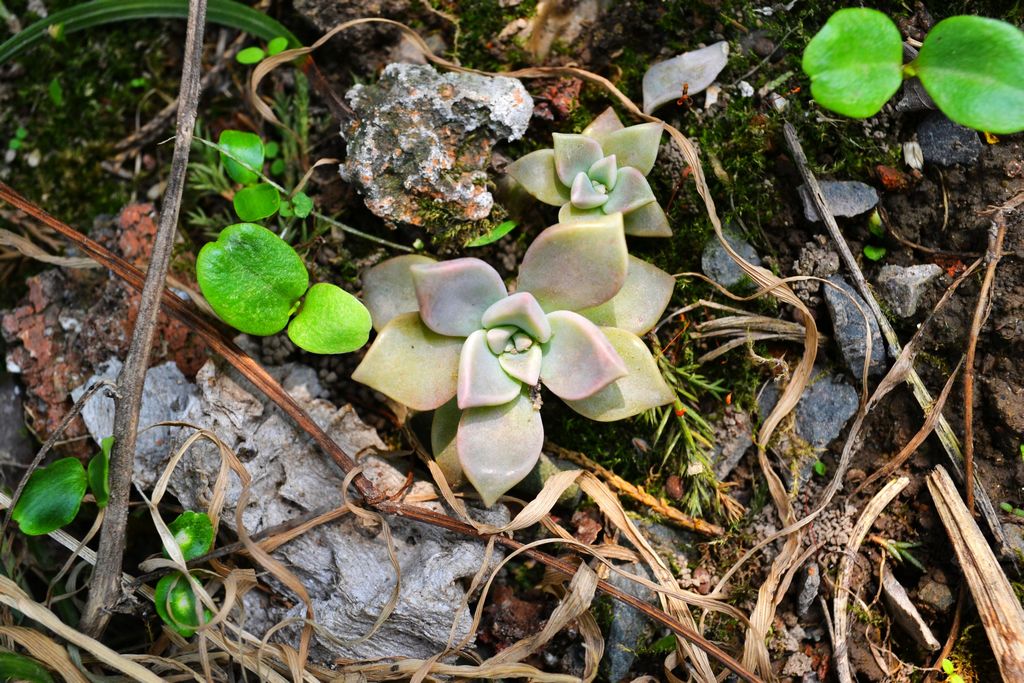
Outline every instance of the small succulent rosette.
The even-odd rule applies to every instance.
[[[674,399],[641,335],[653,328],[668,304],[675,282],[669,274],[628,254],[621,213],[554,225],[541,233],[524,255],[515,292],[510,294],[498,273],[481,259],[463,258],[439,262],[421,255],[400,256],[378,264],[364,274],[364,297],[378,335],[352,377],[416,411],[436,410],[431,431],[434,454],[446,475],[464,475],[489,506],[528,474],[538,461],[544,440],[540,394],[541,384],[583,416],[602,422],[626,418]]]
[[[533,151],[509,165],[508,174],[530,194],[544,203],[560,207],[558,219],[562,223],[581,218],[622,213],[625,233],[629,235],[651,237],[669,237],[672,233],[666,216],[656,199],[646,178],[656,162],[663,126],[655,122],[625,127],[610,107],[595,119],[581,134],[553,134],[553,148]]]

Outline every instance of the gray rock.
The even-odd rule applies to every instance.
[[[706,244],[702,253],[701,262],[703,273],[722,286],[728,288],[732,288],[743,283],[752,284],[748,277],[740,267],[729,255],[716,236],[712,236]],[[736,236],[726,233],[725,237],[730,246],[742,257],[747,261],[757,266],[761,266],[761,261],[755,249],[748,243]]]
[[[618,683],[627,677],[636,658],[636,649],[644,644],[652,632],[652,625],[648,618],[634,608],[614,600],[612,607],[612,617],[606,640],[604,667],[606,667],[606,679],[612,683]],[[653,604],[657,598],[654,592],[613,572],[608,578],[610,584],[633,596]],[[632,563],[621,567],[624,571],[653,580],[648,568],[641,563]]]
[[[934,112],[926,117],[918,126],[917,137],[926,162],[946,166],[958,164],[970,164],[977,160],[983,148],[981,141],[977,132],[953,122],[940,112]]]
[[[809,562],[801,569],[800,576],[799,590],[797,597],[797,614],[800,618],[806,616],[815,603],[820,592],[821,580],[821,573],[820,568],[815,562]]]
[[[843,277],[836,275],[827,280],[836,285],[850,296],[846,296],[832,287],[825,287],[824,294],[828,310],[832,320],[835,338],[848,369],[856,378],[862,375],[866,352],[867,331],[870,330],[871,354],[868,370],[870,375],[878,375],[884,372],[886,365],[886,349],[877,322],[867,304],[854,289]],[[865,316],[868,321],[865,328]]]
[[[9,377],[5,376],[0,379],[0,464],[26,464],[31,460],[36,450],[34,443],[26,427],[22,405],[22,389]]]
[[[813,671],[813,661],[810,656],[802,652],[798,652],[789,657],[783,667],[781,674],[784,676],[803,676]]]
[[[649,114],[666,102],[678,100],[685,83],[689,97],[699,93],[712,84],[727,62],[729,51],[729,44],[724,40],[705,47],[681,54],[673,58],[652,65],[644,75],[642,83],[644,113]]]
[[[834,216],[845,217],[857,216],[870,210],[878,204],[878,194],[875,188],[862,182],[856,181],[819,181],[821,189],[829,208]],[[802,184],[799,188],[799,195],[803,205],[804,215],[809,222],[817,222],[821,220],[815,207],[809,189]]]
[[[516,140],[524,134],[533,110],[532,98],[518,79],[457,73],[441,74],[428,65],[389,64],[375,85],[357,85],[345,95],[359,119],[341,132],[347,142],[347,158],[340,170],[343,178],[357,186],[372,213],[389,220],[436,228],[438,221],[424,216],[424,207],[449,220],[476,221],[489,216],[493,203],[485,170],[495,140]]]
[[[931,610],[937,616],[941,616],[949,613],[953,608],[955,599],[951,588],[947,585],[929,578],[925,580],[924,584],[918,589],[917,595],[920,602]]]
[[[933,264],[920,264],[908,267],[889,265],[883,266],[880,270],[876,279],[877,284],[886,301],[896,314],[905,318],[913,316],[917,310],[918,304],[927,284],[943,272],[940,266]]]
[[[822,376],[822,370],[816,366],[812,372],[812,380],[795,407],[795,434],[815,449],[823,449],[838,437],[846,423],[856,412],[859,401],[858,392],[839,375]],[[758,397],[758,406],[762,417],[766,417],[778,402],[779,388],[775,383],[767,383]]]
[[[820,679],[817,673],[813,671],[804,674],[801,679],[799,683],[821,683]]]
[[[882,591],[889,609],[895,620],[912,639],[920,646],[930,651],[940,650],[941,645],[923,619],[904,588],[892,575],[890,571],[882,570]]]
[[[172,364],[150,369],[142,402],[146,420],[179,420],[209,429],[237,453],[253,477],[248,505],[241,518],[251,534],[313,511],[326,511],[339,504],[343,475],[275,406],[261,398],[243,378],[223,373],[210,361],[198,373],[195,385],[188,384]],[[457,624],[456,639],[468,634],[471,618],[468,608],[459,611],[465,592],[462,581],[476,573],[484,559],[483,545],[430,526],[390,517],[389,524],[402,574],[400,598],[393,613],[368,641],[342,644],[320,640],[314,644],[312,656],[323,663],[340,656],[363,659],[387,656],[428,657],[445,648],[453,622]],[[381,529],[349,515],[306,532],[274,553],[300,579],[312,598],[316,620],[333,636],[349,642],[367,633],[395,586],[395,574]],[[301,366],[284,366],[275,373],[292,395],[347,453],[359,454],[364,473],[382,492],[400,491],[405,481],[404,472],[379,455],[385,448],[373,429],[363,424],[350,406],[337,407],[317,397],[322,391],[314,375]],[[217,449],[203,440],[192,447],[171,475],[169,489],[186,508],[203,509],[209,500],[221,461]],[[135,461],[135,482],[147,490],[161,474],[170,455],[191,430],[180,429],[155,439],[142,437]],[[252,591],[245,596],[248,630],[260,634],[284,618],[301,616],[302,603],[289,610],[259,591]],[[221,523],[234,528],[234,508],[241,490],[238,477],[230,477]],[[84,414],[91,433],[98,439],[108,434],[107,412],[90,407]],[[473,515],[496,526],[508,522],[507,509],[500,506]],[[410,486],[410,496],[433,493],[433,485],[420,481]],[[438,503],[424,503],[429,509],[442,510]],[[286,629],[282,638],[296,635]]]
[[[753,443],[752,435],[753,427],[750,415],[745,412],[730,407],[726,410],[721,419],[714,424],[715,434],[715,448],[711,459],[716,478],[721,481],[727,478],[735,468]]]

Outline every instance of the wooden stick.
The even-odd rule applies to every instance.
[[[979,616],[1000,669],[1004,681],[1024,681],[1024,611],[1000,565],[977,524],[962,500],[950,476],[942,466],[937,466],[927,478],[927,484],[942,522],[946,529],[967,583],[975,602]]]
[[[190,0],[183,72],[180,87],[177,132],[168,183],[160,213],[160,221],[141,297],[134,330],[125,362],[117,381],[118,390],[113,429],[114,442],[110,459],[110,496],[102,527],[96,566],[90,585],[89,596],[79,625],[83,632],[98,638],[111,618],[106,608],[117,603],[126,537],[126,527],[140,408],[146,372],[149,364],[167,271],[170,263],[199,99],[201,63],[207,0]]]

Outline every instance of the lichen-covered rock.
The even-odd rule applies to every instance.
[[[512,141],[524,135],[533,110],[533,101],[521,82],[512,78],[453,73],[441,74],[427,65],[389,64],[377,84],[354,86],[346,97],[359,119],[341,132],[347,143],[347,159],[341,167],[341,176],[358,187],[368,208],[383,219],[423,226],[434,231],[450,227],[450,221],[477,221],[489,217],[494,201],[487,187],[486,167],[495,141]]]

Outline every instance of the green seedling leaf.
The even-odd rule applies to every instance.
[[[1013,513],[1014,506],[1008,502],[1004,502],[1000,504],[1000,508],[1007,513]]]
[[[187,579],[180,573],[175,573],[161,578],[156,587],[154,597],[154,602],[156,610],[161,619],[183,637],[188,638],[192,636],[200,625],[196,612],[197,599],[191,586]],[[207,622],[214,614],[207,608],[203,608],[203,623]]]
[[[949,675],[947,679],[947,683],[965,683],[964,679],[958,674],[954,673]]]
[[[23,140],[27,137],[28,133],[27,129],[20,125],[15,132],[15,138],[19,140]]]
[[[48,88],[48,92],[51,100],[56,107],[63,107],[64,103],[64,94],[63,89],[58,79],[55,77],[50,81]]]
[[[885,229],[878,211],[876,210],[870,215],[868,223],[868,230],[873,235],[880,238],[885,235]]]
[[[367,342],[372,324],[369,312],[361,302],[349,293],[334,285],[326,283],[317,283],[310,288],[300,309],[288,327],[288,335],[292,342],[307,351],[320,354],[334,354],[351,352],[361,347]]]
[[[276,188],[266,183],[261,183],[238,190],[233,199],[233,204],[236,214],[244,221],[255,221],[272,216],[278,211],[281,203],[280,194]]]
[[[815,473],[819,476],[824,476],[827,472],[827,467],[825,463],[818,459],[813,465],[813,469]]]
[[[955,669],[954,665],[948,658],[943,658],[941,662],[941,667],[944,673],[948,675],[954,673]]]
[[[219,317],[230,325],[243,332],[255,335],[271,335],[284,328],[308,286],[308,274],[298,254],[284,241],[266,228],[249,223],[240,223],[225,228],[214,242],[206,244],[199,253],[196,265],[197,279],[203,294]]]
[[[939,22],[926,37],[917,58],[912,65],[922,84],[944,114],[957,123],[974,129],[1006,134],[1024,131],[1024,33],[1013,25],[997,20],[973,16],[954,16]]]
[[[213,545],[214,535],[212,523],[209,517],[204,513],[186,510],[173,521],[168,527],[180,549],[186,562],[201,556],[209,552]],[[164,555],[169,556],[165,549]]]
[[[517,221],[511,220],[503,222],[487,233],[467,243],[466,247],[479,247],[488,245],[495,242],[513,230],[517,225]]]
[[[9,149],[17,151],[22,147],[22,141],[16,138],[9,140],[8,147]]]
[[[90,460],[87,470],[88,484],[99,508],[105,508],[109,500],[109,467],[110,453],[114,440],[114,436],[104,438],[101,442],[101,451]]]
[[[289,41],[285,36],[278,36],[267,43],[267,54],[272,56],[278,54],[286,49],[287,49]]]
[[[47,32],[54,41],[59,42],[63,42],[65,38],[66,30],[64,23],[54,23],[47,27]]]
[[[314,204],[312,199],[306,194],[300,191],[290,200],[294,211],[294,215],[300,218],[305,218],[312,212]]]
[[[1014,508],[1013,513],[1015,516],[1020,517],[1024,517],[1024,509],[1018,508]]]
[[[263,144],[259,137],[252,133],[234,130],[224,130],[219,137],[217,144],[231,155],[221,152],[220,159],[229,176],[238,183],[246,185],[256,182],[259,178],[257,171],[262,169],[265,154]]]
[[[902,40],[899,30],[887,16],[876,10],[860,8],[849,8],[836,11],[807,46],[803,55],[803,70],[811,78],[811,91],[814,99],[826,108],[850,117],[863,118],[874,116],[899,88],[902,82]]]
[[[0,652],[0,681],[5,682],[10,681],[14,682],[41,683],[55,683],[49,671],[36,660],[13,652]]]
[[[282,201],[279,210],[279,215],[284,218],[290,218],[294,216],[294,210],[290,201],[286,199]]]
[[[32,473],[12,513],[12,517],[19,525],[23,533],[32,536],[49,533],[71,522],[77,514],[86,489],[86,475],[84,467],[76,458],[70,457],[55,461],[50,465]]]
[[[286,165],[283,159],[276,159],[271,163],[270,169],[271,175],[279,176],[283,174],[285,170]]]
[[[279,145],[276,141],[271,141],[266,143],[264,147],[265,151],[265,155],[267,159],[273,159],[277,157],[279,152]]]
[[[242,64],[247,65],[255,64],[261,61],[265,58],[266,54],[262,48],[253,46],[254,47],[243,48],[236,56],[236,61]]]
[[[865,257],[872,261],[879,261],[884,257],[887,252],[885,247],[870,245],[864,246],[863,252]]]
[[[136,89],[149,87],[149,80],[145,77],[137,77],[129,80],[129,86]]]
[[[1021,459],[1024,460],[1024,444],[1021,444],[1019,448]]]

